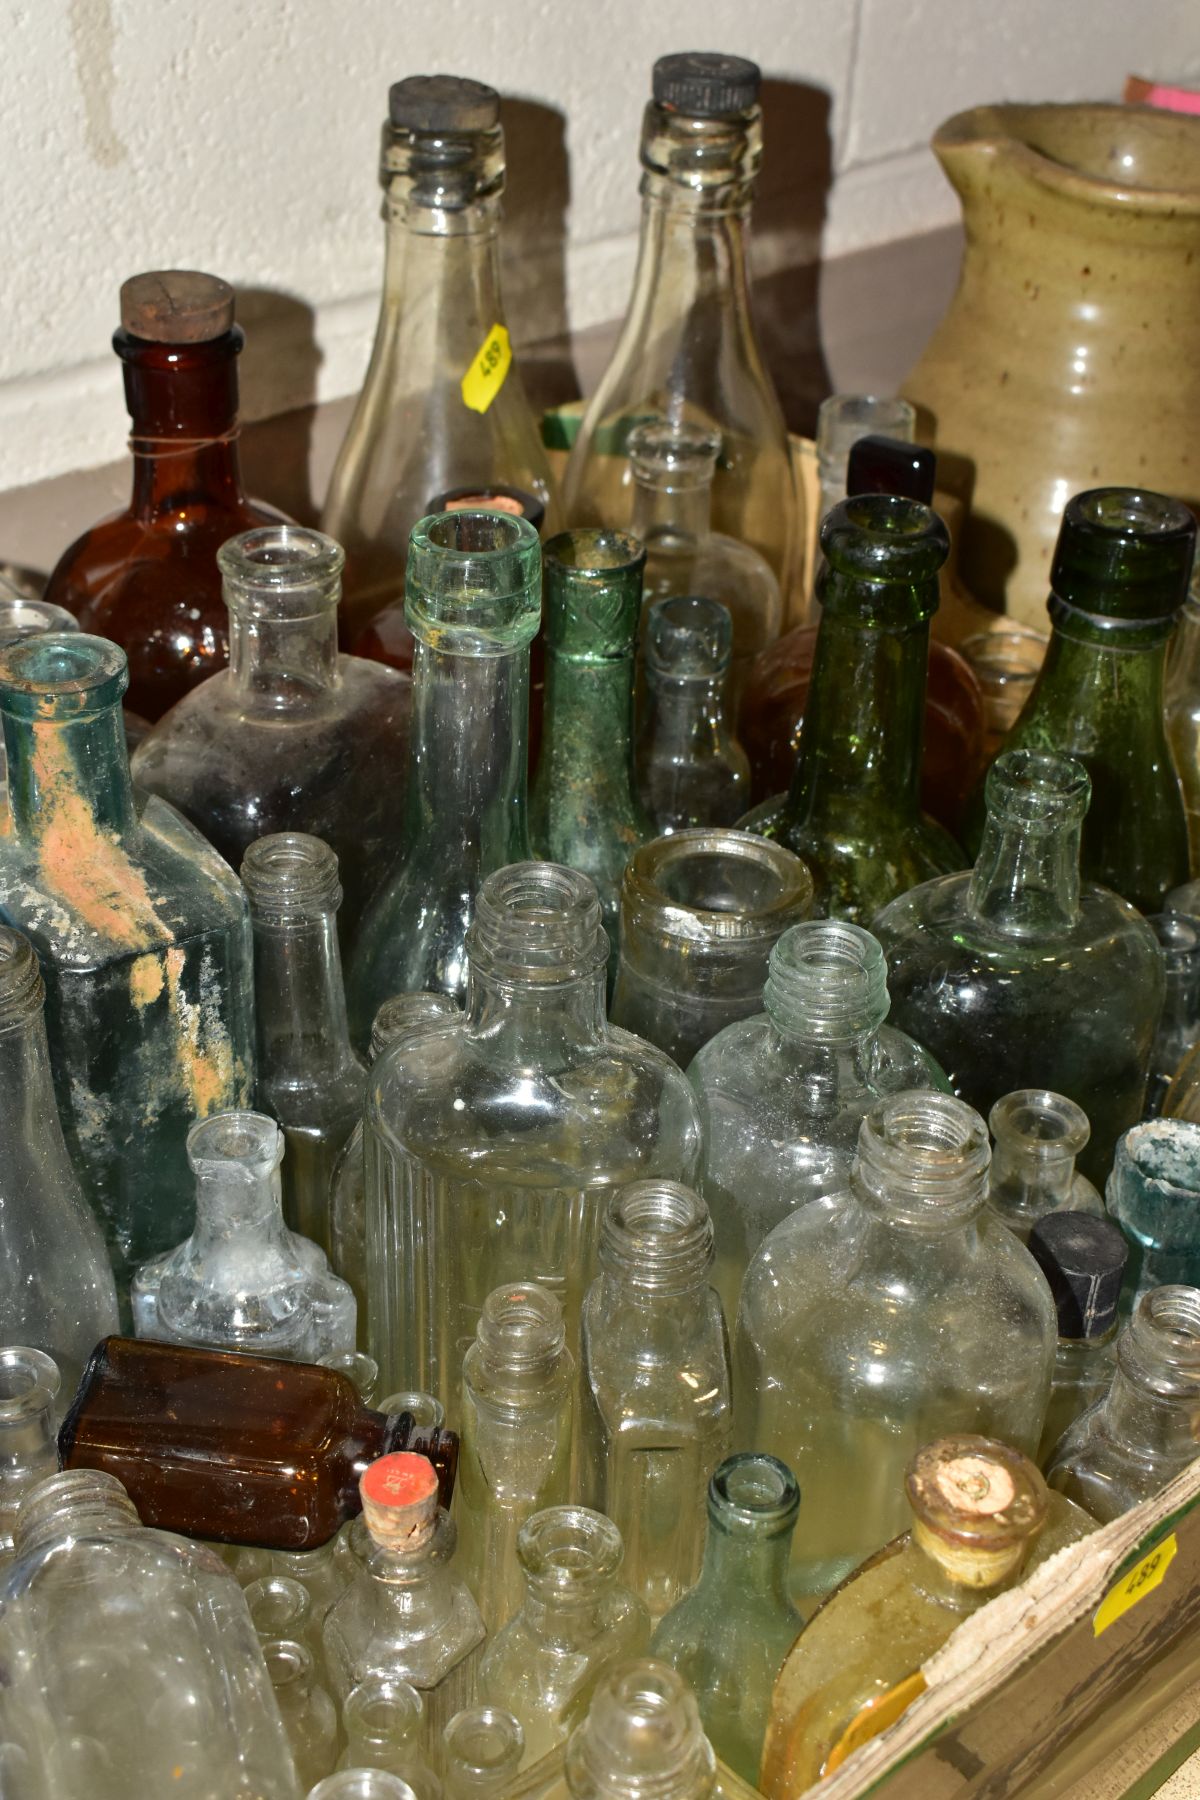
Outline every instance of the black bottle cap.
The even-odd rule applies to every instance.
[[[1072,496],[1065,509],[1051,570],[1052,608],[1054,598],[1089,614],[1143,623],[1170,620],[1186,601],[1196,541],[1196,521],[1185,504],[1157,493],[1125,488],[1099,488]]]
[[[440,74],[411,76],[393,84],[389,91],[389,115],[391,124],[396,128],[418,131],[486,131],[498,125],[500,114],[499,94],[491,86],[466,78]]]
[[[879,493],[899,495],[931,506],[934,494],[936,471],[936,454],[927,447],[881,435],[867,435],[855,441],[848,455],[846,497]]]
[[[1128,1252],[1127,1244],[1118,1226],[1109,1219],[1081,1212],[1061,1211],[1047,1215],[1033,1225],[1028,1242],[1030,1251],[1046,1276],[1057,1308],[1059,1337],[1078,1340],[1103,1336],[1115,1322]]]
[[[719,119],[744,113],[757,104],[761,82],[761,71],[755,63],[740,57],[715,53],[689,52],[671,54],[658,59],[653,68],[652,89],[654,102],[673,111],[700,118]]]

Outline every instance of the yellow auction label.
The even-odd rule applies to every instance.
[[[462,398],[467,407],[479,413],[485,413],[500,391],[512,362],[512,353],[508,331],[504,325],[495,324],[476,353],[461,382]]]
[[[1094,1635],[1098,1636],[1161,1584],[1177,1551],[1177,1537],[1172,1532],[1120,1579],[1109,1592],[1093,1617]]]

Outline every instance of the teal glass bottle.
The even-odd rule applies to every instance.
[[[523,517],[490,512],[454,511],[422,519],[412,531],[405,574],[406,618],[416,638],[404,849],[394,874],[367,911],[350,967],[348,989],[352,1034],[365,1045],[378,1007],[395,993],[429,990],[462,996],[467,976],[465,942],[478,886],[490,872],[530,857],[527,818],[527,747],[529,700],[529,647],[540,623],[540,546],[536,531]]]
[[[26,638],[0,652],[0,705],[9,769],[11,830],[0,839],[0,918],[27,934],[36,949],[46,987],[46,1020],[59,1109],[69,1147],[105,1233],[119,1288],[124,1290],[137,1263],[178,1241],[180,1220],[192,1216],[193,1185],[186,1154],[186,1132],[199,1117],[250,1104],[254,1070],[250,923],[245,895],[229,866],[171,806],[133,789],[120,705],[127,683],[126,653],[105,640],[79,633]]]
[[[812,871],[816,893],[815,912],[868,924],[881,906],[918,883],[961,867],[966,860],[950,835],[920,810],[919,792],[930,620],[939,603],[938,574],[950,548],[945,526],[926,505],[898,497],[870,495],[843,501],[824,519],[820,534],[825,563],[817,582],[822,613],[795,771],[788,793],[765,802],[744,817],[741,827],[774,839],[801,856]]]
[[[1165,661],[1175,619],[1186,602],[1196,536],[1196,522],[1185,505],[1155,493],[1105,487],[1073,496],[1066,506],[1051,571],[1048,611],[1053,630],[1039,679],[1007,739],[1006,748],[1070,754],[1083,763],[1092,781],[1092,802],[1083,831],[1082,870],[1085,879],[1107,886],[1146,913],[1160,910],[1165,893],[1189,878],[1188,821],[1163,717]],[[982,794],[977,796],[967,834],[974,849],[984,832]]]
[[[1131,1301],[1157,1286],[1182,1285],[1200,1288],[1200,1123],[1178,1118],[1146,1120],[1127,1131],[1119,1141],[1106,1188],[1107,1211],[1120,1226],[1131,1249],[1127,1289]]]
[[[596,887],[610,944],[610,967],[615,970],[621,885],[626,864],[636,848],[654,833],[637,795],[633,764],[633,684],[646,552],[636,538],[621,532],[583,530],[563,532],[544,548],[545,703],[539,764],[530,800],[530,833],[536,855],[588,875]]]
[[[708,1531],[700,1580],[659,1623],[651,1643],[651,1655],[677,1669],[696,1695],[704,1731],[721,1760],[753,1786],[757,1780],[773,1685],[781,1664],[805,1624],[788,1595],[789,1556],[800,1503],[799,1491],[791,1471],[773,1456],[743,1452],[726,1459],[715,1472],[708,1487]]]

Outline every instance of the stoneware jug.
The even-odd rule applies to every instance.
[[[1074,492],[1102,485],[1148,486],[1197,505],[1200,490],[1200,118],[1117,104],[1023,105],[982,106],[953,116],[936,133],[932,145],[964,209],[965,248],[957,293],[903,389],[933,427],[941,479],[971,496],[960,554],[965,583],[978,598],[1043,629],[1050,563],[1064,505]]]

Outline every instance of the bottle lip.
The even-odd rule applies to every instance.
[[[587,876],[552,862],[515,863],[493,872],[480,887],[466,941],[469,974],[495,982],[549,986],[593,978],[608,965],[609,948],[595,886]]]
[[[540,624],[541,547],[536,531],[526,518],[490,511],[459,509],[424,517],[411,530],[406,571],[405,618],[416,636],[429,647],[459,654],[489,655],[510,653],[530,643]]]
[[[345,556],[342,547],[323,533],[304,527],[281,523],[258,527],[229,539],[217,550],[217,562],[223,578],[224,599],[230,611],[241,616],[294,619],[325,614],[338,606]]]
[[[55,633],[77,634],[80,628],[77,619],[65,608],[49,602],[20,595],[0,595],[0,649],[27,637]]]
[[[1143,1121],[1127,1130],[1119,1139],[1106,1189],[1109,1207],[1117,1218],[1121,1217],[1124,1183],[1135,1180],[1143,1197],[1154,1197],[1164,1206],[1182,1196],[1200,1193],[1200,1124],[1184,1119],[1155,1118]]]
[[[973,1434],[955,1434],[923,1446],[909,1465],[905,1479],[906,1494],[914,1516],[914,1533],[922,1549],[937,1560],[951,1580],[972,1586],[989,1587],[1008,1574],[1045,1523],[1050,1499],[1044,1477],[1029,1458],[1001,1442]]]
[[[418,1800],[417,1794],[407,1781],[385,1769],[374,1767],[340,1769],[318,1781],[309,1791],[306,1800]]]
[[[0,1346],[0,1424],[14,1423],[50,1409],[60,1391],[61,1379],[59,1368],[51,1356],[36,1348],[20,1345]]]
[[[623,929],[648,934],[678,945],[744,946],[773,943],[786,928],[807,917],[813,905],[813,879],[805,863],[785,847],[756,834],[732,829],[693,828],[658,838],[640,846],[627,863],[622,884],[621,908]],[[699,904],[714,897],[717,881],[723,881],[726,894],[735,877],[743,889],[744,904],[734,907]]]
[[[0,925],[0,1032],[21,1027],[41,1013],[45,999],[45,990],[38,959],[29,940],[19,931],[6,925]]]
[[[544,601],[543,622],[546,645],[556,652],[590,658],[620,659],[633,657],[642,606],[642,578],[647,555],[643,544],[629,533],[605,529],[581,529],[562,532],[548,541],[543,550]]]
[[[998,1143],[1003,1139],[1006,1148],[1018,1151],[1023,1157],[1045,1164],[1058,1164],[1078,1156],[1090,1141],[1091,1129],[1087,1114],[1072,1100],[1051,1090],[1028,1088],[1008,1093],[995,1102],[988,1116],[988,1124],[993,1139]]]
[[[300,918],[320,917],[337,911],[342,898],[337,854],[322,839],[304,832],[282,832],[258,838],[248,846],[241,863],[240,878],[248,896],[252,915],[257,920],[284,923]]]
[[[277,1122],[266,1115],[246,1109],[230,1109],[210,1115],[194,1124],[187,1133],[186,1148],[189,1164],[197,1178],[235,1179],[247,1186],[255,1186],[272,1177],[282,1163],[285,1147],[284,1134]]]
[[[375,1060],[387,1045],[413,1030],[429,1025],[435,1026],[448,1019],[461,1017],[461,1007],[453,996],[440,992],[422,992],[392,996],[379,1006],[372,1024],[370,1048],[371,1061]]]
[[[244,1595],[257,1635],[264,1641],[299,1635],[309,1629],[313,1611],[313,1603],[309,1591],[300,1580],[281,1574],[271,1574],[257,1579],[246,1586]]]
[[[484,1301],[477,1327],[476,1343],[488,1363],[514,1376],[554,1367],[562,1357],[567,1343],[563,1308],[556,1294],[535,1282],[507,1284],[491,1291]]]
[[[813,1041],[846,1042],[879,1028],[890,1010],[886,962],[881,944],[866,929],[842,920],[807,920],[784,931],[770,951],[764,1006],[779,1030]]]
[[[572,1734],[565,1753],[569,1788],[576,1795],[620,1794],[628,1797],[685,1793],[697,1800],[715,1786],[717,1759],[701,1724],[696,1698],[687,1682],[674,1668],[648,1657],[625,1663],[605,1673],[595,1687],[585,1718]]]
[[[488,1794],[495,1792],[494,1785],[500,1778],[514,1774],[524,1752],[524,1734],[521,1724],[511,1712],[489,1705],[476,1705],[457,1712],[445,1725],[442,1736],[444,1758],[448,1765],[453,1758],[457,1776],[487,1787]]]
[[[273,1690],[298,1689],[305,1694],[314,1683],[316,1672],[315,1657],[307,1647],[295,1639],[273,1637],[262,1642],[261,1649]]]
[[[862,1120],[853,1170],[859,1184],[884,1205],[889,1217],[913,1224],[960,1222],[979,1210],[985,1198],[991,1147],[984,1121],[974,1109],[951,1095],[918,1089],[887,1097],[874,1105]]]
[[[624,1548],[619,1529],[610,1519],[595,1510],[577,1505],[561,1505],[537,1511],[519,1529],[517,1544],[518,1556],[526,1581],[540,1595],[569,1599],[589,1597],[599,1588],[613,1585],[623,1560]]]
[[[643,655],[646,672],[655,678],[683,683],[694,681],[710,683],[726,675],[732,658],[733,630],[731,610],[722,602],[704,595],[670,596],[652,602],[646,610],[646,629]]]
[[[836,605],[841,593],[835,577],[843,577],[858,589],[863,585],[880,590],[873,598],[875,605],[887,604],[889,589],[902,594],[905,613],[911,616],[915,607],[921,618],[930,617],[939,604],[937,576],[949,553],[949,535],[941,518],[922,502],[895,495],[869,494],[843,499],[824,516],[819,535],[825,562],[821,577],[821,595],[826,606]],[[861,592],[854,595],[861,604]]]
[[[988,770],[985,786],[987,812],[1004,823],[1018,825],[1030,832],[1056,833],[1066,825],[1081,823],[1090,805],[1091,781],[1085,766],[1073,757],[1054,753],[1020,749],[1001,752]]]
[[[631,1183],[617,1190],[610,1199],[601,1224],[598,1252],[600,1268],[625,1286],[665,1295],[684,1291],[701,1282],[714,1261],[714,1233],[706,1202],[693,1189],[674,1181],[652,1178]]]
[[[660,416],[651,416],[633,425],[627,434],[625,449],[636,480],[661,492],[682,492],[707,487],[713,479],[722,445],[722,435],[715,427],[693,419],[670,420]]]
[[[1166,627],[1186,602],[1195,551],[1196,522],[1188,507],[1168,496],[1141,488],[1103,487],[1076,494],[1067,501],[1052,563],[1050,582],[1052,603],[1091,616],[1096,622]]]
[[[790,1533],[797,1519],[801,1496],[796,1478],[786,1464],[767,1453],[741,1452],[726,1458],[717,1468],[709,1482],[708,1511],[724,1531],[760,1538]]]
[[[1200,1289],[1182,1284],[1169,1284],[1147,1290],[1135,1304],[1130,1323],[1117,1341],[1118,1364],[1142,1385],[1165,1399],[1194,1398],[1200,1391]]]
[[[128,662],[124,650],[104,638],[78,633],[51,633],[27,637],[0,649],[0,710],[20,719],[47,722],[83,720],[118,706],[128,686]]]
[[[411,1683],[397,1676],[376,1673],[365,1676],[351,1688],[344,1703],[344,1713],[365,1736],[378,1739],[395,1735],[397,1724],[402,1725],[401,1736],[406,1738],[414,1734],[424,1717],[425,1709],[422,1695]]]

